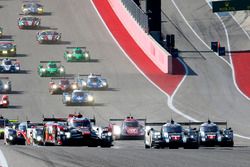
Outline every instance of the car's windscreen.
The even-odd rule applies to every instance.
[[[90,127],[91,125],[90,121],[88,120],[83,120],[79,121],[74,121],[73,123],[73,127]]]
[[[74,94],[72,95],[79,96],[84,96],[84,92],[74,92]]]
[[[43,135],[43,130],[41,129],[36,129],[37,136],[38,135],[40,136]]]
[[[82,54],[82,50],[78,49],[74,51],[76,52],[74,53],[78,54]]]
[[[25,17],[20,20],[24,21],[31,21],[36,20],[32,17]]]
[[[58,33],[53,31],[48,31],[44,34],[47,35],[58,35]]]
[[[0,45],[0,49],[8,49],[12,48],[13,45],[10,43],[3,43],[1,44]]]
[[[5,119],[0,119],[0,127],[3,127],[9,123],[9,121]]]
[[[89,82],[94,82],[94,83],[99,81],[99,79],[97,78],[89,78]]]
[[[215,126],[201,126],[201,131],[208,132],[217,132],[218,130],[218,126],[214,125]]]
[[[136,121],[127,121],[129,122],[124,122],[124,125],[128,127],[139,127],[139,123]]]
[[[62,85],[69,85],[69,80],[61,80],[60,83]]]
[[[182,128],[181,126],[165,126],[164,129],[165,132],[172,133],[181,133],[183,129]]]
[[[3,63],[6,65],[12,65],[11,61],[9,60],[8,60]]]
[[[57,65],[53,63],[49,64],[48,63],[48,68],[57,68]]]
[[[26,131],[26,126],[24,125],[19,125],[18,129],[21,130]]]

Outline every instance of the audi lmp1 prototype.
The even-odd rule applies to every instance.
[[[94,99],[93,95],[88,92],[86,92],[82,90],[74,90],[72,93],[66,92],[63,93],[63,100],[62,98],[63,104],[65,104],[66,106],[71,105],[93,105],[94,103]]]
[[[65,74],[65,70],[64,66],[56,64],[61,62],[59,61],[40,61],[40,63],[47,63],[45,68],[43,64],[39,64],[37,71],[39,76],[42,77],[51,77],[64,76]]]
[[[6,40],[0,40],[0,56],[6,56],[4,57],[11,56],[16,56],[16,46],[13,42],[13,40],[9,40],[5,39]]]
[[[58,43],[61,39],[61,33],[55,32],[57,31],[49,30],[45,30],[43,31],[37,32],[36,39],[40,44],[47,43]]]
[[[131,116],[129,116],[125,119],[110,119],[110,123],[111,122],[109,126],[112,131],[113,138],[116,139],[144,139],[145,130],[144,129],[145,124],[146,120],[147,119],[136,119]],[[113,123],[116,122],[121,122],[120,125],[118,124]]]
[[[40,15],[44,13],[44,10],[43,5],[39,4],[40,3],[30,2],[26,2],[28,3],[23,3],[21,9],[23,14],[28,15],[28,14],[31,15],[31,14],[34,15],[38,14]]]
[[[199,133],[200,137],[200,141],[202,145],[214,146],[215,145],[234,147],[233,131],[231,128],[227,128],[227,126],[227,122],[211,122],[209,119],[208,122],[202,123],[200,126]],[[221,125],[226,127],[226,128],[224,128],[220,129],[218,125]]]
[[[76,80],[77,80],[78,83],[80,88],[85,89],[100,90],[104,90],[108,88],[108,84],[107,80],[100,76],[102,75],[98,74],[92,74],[92,73],[88,75],[78,75]],[[88,78],[81,78],[81,76],[84,76]]]
[[[41,23],[41,19],[37,17],[31,16],[26,16],[18,18],[18,25],[19,29],[34,29],[39,28]]]
[[[1,26],[0,29],[0,39],[3,35],[3,30]]]
[[[0,77],[0,93],[10,93],[12,89],[11,88],[11,82],[8,77]],[[3,80],[8,80],[4,82]]]
[[[13,73],[20,72],[20,63],[15,59],[10,59],[6,58],[4,59],[0,59],[1,62],[0,67],[0,73],[7,73],[5,72],[9,73],[7,72]]]
[[[67,62],[75,62],[90,61],[90,56],[89,51],[87,51],[86,47],[67,47],[68,51],[67,49],[64,53],[64,58],[65,58]],[[72,49],[71,51],[68,49]]]
[[[64,92],[72,92],[74,90],[78,89],[78,85],[75,81],[71,81],[69,80],[74,80],[74,78],[68,77],[59,77],[55,78],[51,78],[51,81],[49,83],[49,93],[52,94],[62,94]],[[59,80],[57,83],[56,80]]]

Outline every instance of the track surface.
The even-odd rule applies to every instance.
[[[20,74],[11,74],[10,77],[13,82],[13,87],[18,93],[10,96],[13,107],[10,109],[1,109],[1,114],[7,117],[18,117],[23,121],[27,117],[37,121],[41,120],[43,114],[49,116],[54,113],[57,116],[64,116],[71,112],[80,111],[88,116],[96,116],[98,123],[103,124],[107,123],[109,118],[114,117],[123,117],[130,113],[138,117],[146,117],[151,121],[167,121],[170,117],[170,110],[167,105],[167,97],[158,90],[146,80],[126,58],[110,36],[97,15],[89,0],[74,0],[70,1],[64,0],[56,0],[52,1],[46,0],[42,1],[46,11],[51,12],[46,16],[42,16],[42,25],[46,27],[57,28],[62,34],[63,43],[59,45],[38,45],[35,41],[35,35],[36,31],[32,30],[28,31],[22,31],[17,29],[16,22],[18,15],[17,11],[20,11],[21,1],[15,0],[9,1],[0,1],[2,6],[0,10],[0,23],[7,35],[11,35],[16,41],[22,67],[28,73]],[[249,166],[249,154],[250,150],[245,143],[240,140],[235,144],[240,145],[232,149],[224,148],[203,148],[199,150],[144,150],[142,141],[134,141],[116,142],[114,147],[109,149],[78,147],[37,147],[15,146],[0,146],[10,166],[47,166],[167,166],[202,166],[206,163],[206,166]],[[49,96],[47,86],[50,79],[40,78],[37,76],[36,69],[40,60],[50,60],[61,60],[68,74],[81,73],[85,74],[91,72],[100,73],[107,78],[112,88],[111,91],[93,92],[96,98],[97,105],[93,107],[63,107],[60,96]],[[214,77],[216,69],[211,69],[205,66],[208,63],[198,59],[199,63],[195,60],[193,65],[196,66],[203,62],[203,68],[208,68],[200,71],[201,75],[189,77],[176,97],[176,105],[181,109],[185,107],[185,112],[192,114],[200,119],[204,120],[207,116],[208,109],[216,109],[216,104],[223,105],[216,110],[226,114],[226,102],[232,102],[232,97],[237,97],[245,109],[249,108],[248,103],[237,92],[233,84],[228,86],[228,83],[232,82],[230,69],[228,69],[227,65],[212,55],[210,64],[214,64],[220,70],[225,70],[225,74],[217,77],[220,84],[216,84],[219,88],[212,91],[218,93],[217,98],[223,99],[223,103],[208,103],[206,98],[209,98],[212,102],[215,97],[208,93],[208,88],[213,88],[214,83],[207,83],[204,87],[200,87],[202,79],[206,80],[204,74]],[[94,63],[64,63],[63,58],[64,48],[70,44],[87,46],[90,51],[92,58],[96,60]],[[228,111],[240,121],[245,121],[245,128],[249,129],[244,118],[250,116],[246,111],[244,116],[241,109],[231,103],[230,108],[236,108],[237,110]],[[242,130],[236,120],[232,123],[233,129]],[[225,85],[225,90],[232,89],[226,97],[225,101],[223,91]],[[173,115],[176,120],[180,121],[184,119],[177,115]],[[227,80],[222,82],[220,78],[225,75]],[[188,94],[193,91],[193,102]],[[199,73],[197,66],[196,73]],[[224,83],[223,88],[220,83]],[[193,77],[196,82],[192,81]],[[192,90],[197,87],[196,91]],[[188,87],[188,91],[184,91]],[[241,112],[237,114],[233,112]]]

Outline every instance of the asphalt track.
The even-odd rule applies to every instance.
[[[16,22],[22,1],[14,0],[7,1],[0,1],[2,6],[0,10],[0,23],[6,34],[15,39],[22,67],[26,71],[21,74],[10,74],[16,94],[10,95],[12,108],[8,109],[1,109],[1,115],[14,118],[18,116],[20,120],[26,120],[26,117],[36,121],[41,120],[41,116],[53,114],[60,117],[72,112],[80,111],[89,117],[95,115],[98,123],[106,125],[110,117],[123,117],[130,113],[138,117],[146,118],[150,121],[167,121],[170,117],[170,110],[167,105],[167,97],[144,78],[128,60],[106,30],[89,0],[76,1],[58,0],[51,1],[47,0],[42,1],[48,14],[41,17],[44,28],[57,28],[62,34],[63,44],[55,45],[40,45],[35,42],[35,30],[24,31],[17,29]],[[249,154],[250,150],[244,140],[239,140],[234,148],[202,148],[198,150],[145,150],[142,141],[134,141],[116,142],[114,147],[110,149],[79,147],[38,147],[16,146],[0,146],[9,166],[75,166],[205,166],[240,166],[249,166]],[[202,63],[204,68],[199,71],[192,67],[195,72],[201,74],[188,77],[174,99],[179,109],[187,105],[183,111],[200,119],[206,119],[208,110],[222,105],[216,110],[226,114],[228,107],[233,117],[243,121],[247,136],[249,129],[246,122],[249,114],[240,107],[231,102],[230,107],[226,106],[235,95],[247,111],[248,103],[237,92],[232,82],[231,72],[227,65],[213,55],[211,63],[193,60],[195,67]],[[40,60],[50,60],[61,60],[68,74],[93,72],[100,73],[107,78],[112,89],[108,91],[94,92],[97,104],[93,107],[63,107],[60,96],[49,96],[47,86],[50,79],[39,78],[35,70]],[[63,58],[64,48],[69,45],[83,45],[88,47],[94,61],[90,63],[64,63]],[[219,73],[216,69],[210,69],[204,65],[212,64],[224,72],[215,81],[219,83],[229,82],[222,87],[220,83],[214,93],[219,93],[215,97],[208,93],[214,84],[208,83],[203,87],[198,83],[205,79],[204,74],[213,77]],[[213,102],[213,98],[218,98],[223,99],[223,103],[209,103],[204,99],[208,98]],[[244,132],[236,119],[232,127],[240,132]],[[233,89],[223,94],[224,87]],[[184,119],[174,114],[174,118],[179,121]],[[188,96],[188,92],[196,99],[197,103]],[[223,119],[218,113],[218,119]],[[235,112],[232,108],[238,108]],[[225,82],[220,81],[226,78]],[[196,91],[192,90],[197,87]],[[190,78],[194,78],[195,82]],[[187,91],[183,91],[188,87]]]

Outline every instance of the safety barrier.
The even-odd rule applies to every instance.
[[[124,6],[121,1],[122,0],[108,0],[111,6],[118,17],[122,23],[129,33],[133,38],[138,45],[144,52],[153,62],[162,72],[167,73],[172,73],[172,56],[163,48],[149,35],[145,32],[130,14]]]

